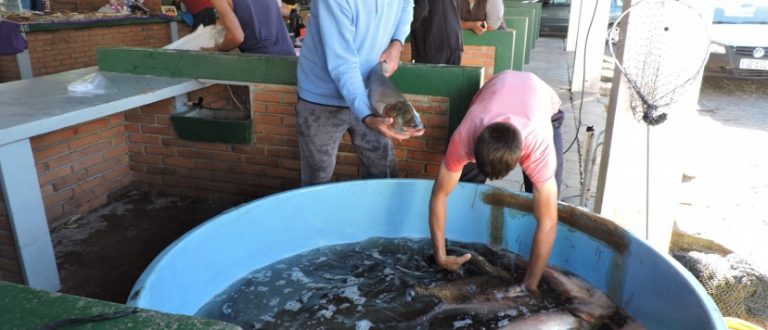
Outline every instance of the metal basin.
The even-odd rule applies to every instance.
[[[216,294],[249,272],[283,258],[325,245],[355,242],[372,237],[429,237],[428,220],[428,202],[433,181],[408,179],[350,181],[302,188],[273,195],[233,208],[190,231],[163,251],[144,272],[132,290],[128,304],[165,312],[192,315]],[[649,329],[726,329],[720,311],[696,279],[672,258],[655,250],[638,238],[598,215],[561,203],[559,207],[559,229],[550,263],[575,273],[606,293],[611,299]],[[501,190],[492,186],[459,183],[449,200],[449,216],[446,235],[451,240],[499,244],[514,252],[528,256],[536,222],[531,212],[530,195]]]

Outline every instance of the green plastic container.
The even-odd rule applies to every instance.
[[[250,113],[242,111],[198,108],[171,115],[171,120],[174,126],[176,132],[181,139],[193,141],[238,144],[251,144],[253,136],[253,120]]]

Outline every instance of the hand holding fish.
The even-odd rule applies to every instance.
[[[386,77],[390,77],[398,68],[400,57],[403,47],[402,43],[398,40],[392,40],[388,46],[380,56],[380,62],[386,63],[385,64],[383,72]]]
[[[374,116],[369,116],[363,119],[365,125],[385,136],[399,141],[412,137],[424,134],[424,126],[417,111],[413,106],[389,79],[386,74],[387,70],[391,69],[387,62],[379,62],[370,72],[366,80],[366,85],[371,106],[371,110]]]
[[[405,127],[401,131],[394,126],[395,118],[386,117],[368,116],[363,121],[365,125],[374,130],[387,137],[400,141],[407,139],[411,137],[421,136],[426,131],[422,128],[417,129],[409,127]]]

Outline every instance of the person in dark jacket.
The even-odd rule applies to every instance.
[[[442,64],[459,65],[461,61],[463,46],[462,29],[459,14],[457,0],[414,0],[414,18],[411,24],[411,38],[412,58],[414,62],[419,63]]]
[[[297,56],[276,0],[211,0],[225,29],[225,36],[222,42],[208,50],[228,51],[238,47],[242,53],[252,53]]]

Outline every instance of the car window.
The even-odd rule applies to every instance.
[[[715,2],[715,9],[713,23],[716,24],[768,24],[768,0],[721,0]]]
[[[544,6],[568,6],[571,4],[571,0],[544,0],[543,3]]]

